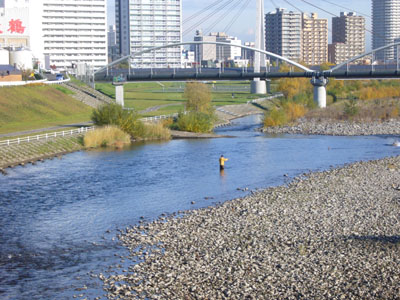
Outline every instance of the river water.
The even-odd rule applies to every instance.
[[[0,176],[0,299],[71,299],[82,294],[90,299],[104,295],[101,282],[90,275],[106,271],[110,265],[123,264],[117,254],[126,255],[125,249],[118,245],[115,235],[119,230],[138,223],[141,217],[151,221],[161,214],[202,207],[246,195],[240,188],[256,189],[282,184],[299,174],[310,171],[322,170],[361,160],[375,159],[400,154],[400,148],[391,146],[395,138],[382,136],[357,137],[301,136],[289,135],[267,136],[254,130],[258,125],[259,119],[254,116],[236,120],[233,126],[219,129],[217,133],[235,136],[231,138],[198,140],[174,140],[169,142],[137,144],[123,151],[84,151],[71,154],[33,166],[19,167],[9,170],[9,176]],[[228,159],[224,173],[220,173],[217,160],[222,153]],[[76,291],[84,285],[89,288],[84,291]]]

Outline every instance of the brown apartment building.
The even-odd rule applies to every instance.
[[[328,19],[318,19],[318,15],[315,13],[311,13],[311,17],[304,13],[303,12],[302,19],[302,61],[308,65],[319,65],[328,61]]]
[[[355,12],[341,12],[340,17],[332,17],[332,44],[329,45],[329,61],[335,64],[339,64],[346,61],[351,58],[359,55],[365,53],[365,18],[361,16],[357,16]]]

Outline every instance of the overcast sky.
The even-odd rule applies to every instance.
[[[285,9],[296,11],[289,3],[293,5],[300,10],[307,13],[316,12],[320,18],[327,18],[330,24],[333,16],[330,14],[339,15],[341,11],[347,10],[338,6],[342,6],[371,17],[371,0],[305,0],[308,2],[322,8],[328,12],[325,12],[310,5],[301,0],[264,0],[265,12],[273,11],[276,7],[287,8]],[[230,28],[228,34],[239,37],[243,41],[254,41],[254,37],[256,0],[251,0],[246,9],[244,9],[240,17]],[[247,0],[236,0],[241,2],[227,13],[221,10],[221,15],[216,16],[223,21],[213,27],[211,26],[217,18],[209,18],[204,24],[195,27],[204,31],[211,29],[214,31],[223,31],[233,17]],[[203,0],[199,1],[193,0],[182,0],[183,12],[183,20],[184,20],[211,4],[216,0]],[[109,12],[109,23],[114,24],[114,0],[108,0]],[[201,18],[194,18],[192,22],[184,22],[183,31],[187,30]],[[183,39],[185,41],[192,40],[196,29],[192,29]],[[371,31],[371,21],[370,17],[366,17],[367,29]],[[371,40],[369,31],[367,34],[367,49],[370,49]],[[224,1],[220,0],[218,5]],[[206,16],[207,12],[201,16]],[[225,18],[219,17],[225,15]],[[330,4],[335,3],[336,5]]]

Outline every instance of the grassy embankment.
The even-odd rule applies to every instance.
[[[62,87],[57,87],[38,85],[14,87],[4,87],[0,89],[0,134],[48,127],[66,124],[70,124],[89,121],[93,109],[76,100],[70,96],[72,92]]]
[[[125,85],[125,106],[129,108],[133,108],[137,111],[141,111],[150,108],[150,107],[161,106],[159,109],[142,114],[142,116],[147,116],[164,115],[176,113],[184,109],[184,103],[186,99],[183,96],[183,90],[185,87],[185,82],[165,82],[163,83],[165,91],[163,91],[163,87],[155,82],[145,82],[141,83],[129,83]],[[217,87],[233,87],[232,91],[222,91],[212,92],[212,105],[217,106],[246,103],[248,101],[253,99],[260,98],[256,95],[253,95],[248,92],[235,92],[235,87],[249,86],[250,82],[238,82],[220,82],[213,84]],[[115,99],[115,87],[110,84],[98,83],[96,85],[96,89],[109,96]],[[171,89],[182,89],[182,92],[171,91]],[[234,98],[232,98],[232,93],[234,93]],[[212,84],[209,85],[211,89]]]

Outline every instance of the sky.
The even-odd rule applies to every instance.
[[[242,11],[239,19],[232,25],[227,33],[233,36],[237,36],[242,42],[255,40],[254,34],[256,15],[256,0],[234,0],[233,2],[238,1],[238,5],[234,7],[225,13],[225,9],[220,11],[215,18],[208,18],[204,23],[189,31],[183,38],[184,41],[192,40],[196,29],[202,29],[205,33],[209,31],[224,31],[230,21],[237,12]],[[328,19],[329,27],[333,16],[330,14],[339,15],[341,11],[350,11],[340,7],[341,6],[345,7],[362,14],[367,15],[366,19],[367,29],[371,32],[371,0],[307,0],[305,2],[302,0],[264,0],[265,13],[275,10],[276,7],[286,8],[288,10],[297,11],[297,9],[303,12],[309,13],[314,12],[318,13],[318,17]],[[182,0],[182,7],[183,21],[192,16],[211,4],[216,2],[215,0]],[[208,12],[197,18],[192,18],[192,21],[184,22],[183,27],[183,31],[190,29],[203,17],[207,16]],[[109,23],[113,24],[115,19],[114,16],[114,0],[108,0],[109,14]],[[367,30],[366,35],[367,45],[367,50],[371,49],[371,35]],[[308,2],[324,9],[325,11],[320,10],[306,3],[307,1]],[[246,1],[249,1],[249,5],[243,11],[241,8]],[[212,26],[217,19],[222,21],[214,26]],[[217,6],[224,1],[221,0],[217,2]],[[223,14],[227,17],[222,18]],[[289,3],[296,7],[289,5]]]

